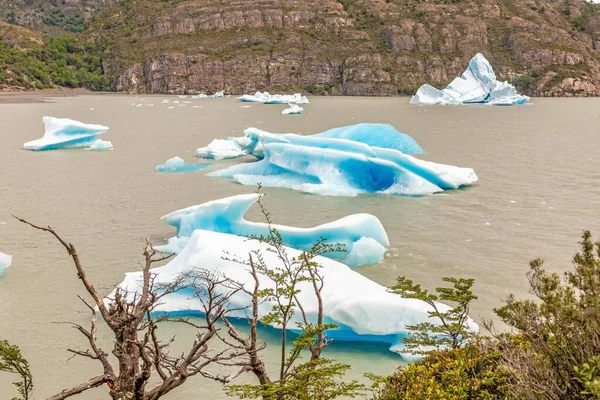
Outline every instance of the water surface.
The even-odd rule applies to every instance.
[[[254,190],[227,180],[207,177],[204,171],[181,174],[159,174],[154,167],[177,155],[193,163],[195,151],[215,138],[242,135],[243,129],[252,126],[272,132],[316,133],[335,127],[362,122],[391,123],[401,131],[412,135],[427,152],[427,160],[474,168],[481,181],[468,189],[418,198],[363,195],[354,198],[311,195],[285,189],[267,189],[266,203],[276,223],[308,227],[361,211],[379,216],[393,244],[383,264],[359,267],[357,271],[384,285],[392,285],[397,275],[405,275],[431,289],[437,286],[443,276],[474,277],[479,298],[471,313],[476,320],[492,316],[491,310],[509,294],[528,295],[525,274],[529,259],[542,256],[553,271],[568,269],[582,229],[590,229],[600,235],[600,158],[596,157],[600,146],[600,99],[534,99],[535,105],[519,107],[411,107],[406,98],[312,98],[303,115],[282,116],[284,106],[236,103],[233,98],[196,100],[161,96],[136,97],[111,95],[56,98],[51,104],[0,104],[0,251],[13,255],[13,264],[0,279],[0,337],[19,345],[32,364],[38,399],[101,374],[99,364],[87,359],[68,359],[67,348],[86,348],[83,336],[67,325],[52,322],[71,321],[87,325],[90,316],[76,296],[85,294],[66,253],[50,236],[22,225],[10,217],[11,212],[41,225],[50,225],[76,245],[91,280],[102,294],[109,293],[127,271],[137,270],[145,236],[157,242],[175,232],[159,220],[160,216],[183,207]],[[64,117],[110,126],[110,131],[101,137],[114,143],[114,152],[71,150],[34,153],[22,150],[22,143],[43,136],[42,115]],[[378,345],[334,346],[330,355],[353,365],[353,377],[365,372],[390,373],[400,360]],[[174,399],[202,398],[209,393],[212,399],[226,398],[218,385],[197,377],[168,397]],[[182,348],[193,340],[193,331],[166,325],[162,334],[177,333]],[[93,400],[106,398],[105,389],[91,390],[80,397]],[[12,389],[8,377],[0,374],[0,394]],[[100,333],[105,350],[110,351],[110,334],[103,326]],[[259,212],[253,209],[248,218],[260,220]],[[275,361],[274,345],[265,357]]]

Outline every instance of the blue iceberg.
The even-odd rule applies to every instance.
[[[403,298],[389,292],[387,288],[372,281],[349,268],[343,264],[325,257],[317,257],[313,259],[323,267],[319,270],[324,282],[322,294],[325,323],[335,323],[339,328],[327,330],[327,337],[338,341],[363,342],[380,342],[388,344],[393,351],[407,357],[402,339],[410,333],[409,326],[424,322],[441,323],[438,318],[428,315],[434,308],[420,300]],[[238,282],[250,293],[254,283],[247,266],[233,260],[246,260],[252,252],[259,251],[267,266],[279,266],[281,262],[268,244],[235,235],[195,229],[183,250],[165,266],[151,270],[154,286],[174,284],[200,268]],[[197,315],[203,313],[202,300],[195,296],[192,290],[184,289],[164,296],[155,311],[178,314]],[[303,281],[298,286],[298,299],[311,321],[315,323],[318,307],[311,282]],[[231,317],[246,319],[251,297],[243,290],[233,295],[230,300]],[[142,273],[138,271],[126,274],[126,278],[119,286],[122,291],[132,298],[140,291]],[[272,310],[275,302],[266,300],[259,303],[259,316],[263,317]],[[261,289],[274,288],[274,282],[266,275],[258,274]],[[289,326],[292,331],[297,331],[301,313],[297,309]],[[301,253],[298,249],[284,248],[289,258],[299,257]],[[478,326],[470,317],[465,323],[468,329],[477,332]],[[451,309],[447,305],[437,304],[441,313]],[[105,301],[109,304],[114,297],[114,291]],[[224,287],[217,290],[229,291]]]
[[[383,260],[384,254],[389,246],[389,241],[384,228],[376,216],[364,213],[347,216],[338,220],[311,228],[300,228],[274,224],[270,226],[279,232],[285,245],[297,249],[307,251],[321,238],[326,239],[328,244],[339,244],[344,246],[345,252],[326,253],[326,257],[338,259],[352,267],[365,264],[371,264]],[[229,197],[178,210],[162,217],[161,220],[177,229],[177,236],[169,239],[166,246],[156,246],[157,250],[169,253],[179,253],[192,235],[195,230],[199,229],[250,237],[268,236],[269,232],[269,225],[265,223],[258,223],[245,220],[244,216],[248,209],[259,200],[259,194],[248,194]]]
[[[189,172],[196,171],[209,168],[213,165],[209,164],[186,164],[184,160],[180,157],[176,156],[168,160],[163,164],[156,166],[156,170],[159,172],[167,172],[172,173],[185,172]]]
[[[65,118],[59,118],[44,116],[43,121],[45,128],[45,132],[42,138],[31,141],[24,144],[24,149],[36,151],[47,150],[51,150],[63,148],[81,148],[90,147],[96,140],[97,136],[106,132],[110,128],[100,125],[88,124]]]
[[[406,154],[419,154],[425,152],[412,137],[398,131],[390,124],[361,123],[359,124],[335,128],[318,134],[302,136],[309,138],[343,139],[378,147],[393,149],[400,151]],[[252,155],[259,159],[263,158],[262,148],[264,143],[285,142],[288,134],[273,134],[250,128],[244,132],[245,136],[241,137],[231,137],[227,139],[214,139],[208,146],[196,149],[198,156],[202,158],[215,159],[223,159],[234,158],[246,155]]]
[[[209,176],[231,178],[244,185],[254,185],[261,184],[266,187],[283,187],[323,195],[354,196],[360,193],[377,193],[414,196],[426,195],[470,185],[477,181],[477,176],[471,168],[462,168],[420,160],[394,148],[371,146],[356,140],[286,134],[273,134],[249,127],[244,138],[236,139],[236,143],[245,153],[255,155],[260,161],[253,163],[237,164],[225,169],[210,173]],[[402,147],[409,142],[409,151],[416,151],[412,138],[408,141],[401,139],[399,143],[390,141],[388,136],[383,135],[380,144],[384,146]],[[356,139],[367,140],[378,145],[376,138],[368,138],[357,135]],[[339,131],[330,135],[341,135]]]
[[[479,104],[500,105],[519,105],[527,103],[529,97],[518,94],[514,86],[506,82],[501,82],[497,81],[496,76],[488,60],[479,52],[470,60],[468,68],[459,78],[455,78],[445,89],[439,90],[427,84],[423,85],[411,99],[410,104],[441,105]]]
[[[8,255],[4,253],[0,252],[0,276],[2,276],[5,269],[11,265],[12,261],[12,256]]]

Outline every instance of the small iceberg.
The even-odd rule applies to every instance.
[[[246,154],[237,144],[236,142],[228,139],[214,139],[208,146],[200,148],[196,150],[198,157],[206,159],[213,159],[220,160],[240,157]]]
[[[7,268],[11,265],[12,261],[12,256],[8,255],[4,253],[0,252],[0,276],[2,276],[5,269]]]
[[[289,104],[289,107],[283,110],[282,113],[284,115],[291,115],[300,114],[303,112],[303,108],[295,104]]]
[[[196,171],[209,168],[213,165],[209,164],[186,164],[184,160],[180,157],[176,156],[166,161],[164,164],[156,166],[156,171],[161,172],[177,173],[178,172],[189,172]]]
[[[113,150],[113,146],[112,142],[108,141],[104,141],[100,139],[98,139],[86,150],[95,151],[104,151]]]
[[[65,118],[59,118],[44,116],[43,121],[45,128],[45,132],[42,138],[31,141],[24,144],[24,149],[34,151],[51,150],[65,148],[81,148],[90,147],[96,140],[98,135],[105,133],[109,128],[105,126],[85,123]]]
[[[274,134],[250,128],[245,131],[245,137],[232,140],[246,153],[254,155],[259,161],[252,163],[237,164],[208,174],[209,176],[231,178],[241,184],[254,186],[260,184],[266,187],[282,187],[316,194],[336,196],[355,196],[360,193],[378,193],[394,195],[419,196],[455,189],[475,183],[478,179],[473,169],[435,163],[421,160],[393,147],[406,147],[411,151],[422,150],[411,137],[395,136],[399,141],[392,140],[384,135],[379,143],[384,147],[362,143],[357,139],[366,139],[359,135],[354,136],[357,140],[318,136],[304,136],[293,134]],[[333,132],[330,136],[343,136],[345,130]],[[377,143],[379,137],[375,136],[370,141]]]
[[[244,102],[255,102],[267,104],[286,104],[290,103],[301,104],[307,104],[310,102],[306,96],[302,96],[299,92],[292,95],[285,95],[281,94],[271,95],[270,93],[257,91],[254,95],[244,95],[238,98],[239,101]]]
[[[345,251],[325,254],[326,257],[337,259],[352,267],[365,264],[372,264],[383,260],[384,254],[389,246],[389,241],[384,228],[378,218],[372,215],[363,213],[347,216],[338,220],[311,228],[301,228],[272,224],[272,228],[276,229],[281,236],[285,245],[297,249],[307,251],[321,238],[326,239],[327,243],[343,245]],[[234,196],[212,201],[175,211],[162,217],[161,220],[177,229],[177,237],[170,238],[167,245],[154,247],[158,250],[167,253],[179,253],[183,248],[194,231],[199,229],[250,237],[268,236],[269,232],[269,225],[265,223],[258,223],[245,220],[244,216],[250,207],[258,201],[260,194],[247,194]]]
[[[514,86],[506,82],[501,82],[497,81],[496,76],[488,60],[479,52],[470,60],[468,68],[459,78],[455,78],[445,89],[439,90],[427,84],[420,87],[415,95],[411,97],[410,104],[437,105],[483,104],[494,105],[520,105],[529,102],[529,97],[518,94]]]
[[[324,285],[321,292],[325,322],[336,324],[338,328],[327,330],[327,337],[336,341],[359,342],[379,342],[388,344],[391,351],[407,356],[402,339],[410,334],[410,326],[426,322],[441,324],[440,319],[429,315],[435,309],[421,300],[404,298],[389,292],[386,288],[354,271],[343,264],[319,255],[312,260],[323,266],[320,270]],[[155,287],[167,286],[183,279],[201,268],[230,279],[244,286],[245,290],[237,292],[230,298],[229,303],[233,318],[246,319],[251,301],[249,294],[255,285],[246,265],[231,260],[247,260],[249,254],[259,251],[266,266],[280,266],[281,262],[268,244],[235,235],[196,229],[182,251],[166,265],[151,270]],[[205,299],[196,297],[194,290],[185,288],[163,296],[154,311],[187,315],[199,315],[203,312],[202,303]],[[303,281],[298,284],[298,299],[311,322],[316,322],[318,306],[311,281]],[[132,298],[139,294],[142,277],[141,271],[127,273],[124,280],[119,286],[124,294]],[[259,319],[268,314],[275,304],[271,299],[259,302]],[[299,310],[295,310],[289,326],[292,332],[297,331],[302,318]],[[261,289],[274,288],[275,284],[268,276],[258,273]],[[283,247],[289,258],[300,258],[301,252],[296,249]],[[478,325],[469,317],[465,324],[470,331],[478,332]],[[439,312],[446,312],[451,308],[444,304],[438,303]],[[114,297],[115,291],[104,300],[108,305]],[[225,293],[229,288],[217,288],[218,293]]]
[[[196,95],[192,95],[191,98],[194,99],[200,99],[215,98],[219,98],[224,97],[224,90],[217,92],[212,95],[208,95],[204,93],[201,93]]]

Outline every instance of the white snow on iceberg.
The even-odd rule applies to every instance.
[[[198,148],[196,152],[200,158],[221,160],[224,159],[236,158],[245,155],[245,151],[238,146],[235,141],[227,139],[215,139],[207,146],[202,148]]]
[[[110,128],[100,125],[88,124],[65,118],[59,118],[44,116],[43,121],[45,128],[45,132],[42,138],[31,141],[24,144],[24,149],[37,151],[44,150],[50,150],[64,148],[75,148],[90,147],[96,140],[97,136],[106,132]]]
[[[317,257],[313,260],[322,265],[320,272],[323,277],[324,286],[321,293],[323,301],[325,323],[335,323],[339,328],[327,330],[327,337],[334,340],[355,342],[362,341],[388,343],[391,350],[402,354],[404,349],[402,338],[409,334],[408,326],[425,322],[440,323],[439,319],[428,316],[433,308],[424,302],[416,299],[406,299],[388,292],[387,288],[374,282],[336,261],[323,257]],[[268,244],[234,235],[200,230],[196,230],[181,253],[164,266],[152,270],[155,286],[171,284],[201,268],[229,278],[243,285],[249,292],[255,286],[247,266],[231,260],[235,259],[246,260],[251,252],[260,251],[266,265],[279,266],[280,262]],[[194,290],[185,288],[162,298],[155,311],[188,315],[200,315],[203,309],[200,301],[194,294]],[[311,282],[300,282],[298,298],[311,321],[316,322],[317,304]],[[241,290],[230,299],[230,307],[233,311],[232,317],[246,318],[251,298]],[[139,292],[142,272],[130,272],[119,286],[128,296],[133,297]],[[270,300],[259,304],[259,316],[263,317],[272,310],[274,303]],[[259,274],[261,289],[274,288],[274,282],[265,275]],[[297,309],[290,326],[291,331],[296,330],[301,314]],[[470,317],[465,323],[471,331],[478,331],[478,325]],[[299,257],[301,252],[295,249],[285,248],[289,257]],[[441,313],[450,309],[447,305],[438,304]],[[114,292],[106,300],[107,304],[114,296]]]
[[[168,160],[163,164],[156,166],[156,170],[159,172],[168,172],[172,173],[181,172],[187,172],[196,171],[208,168],[212,166],[211,164],[186,164],[184,160],[180,157],[176,156]]]
[[[98,139],[86,150],[95,151],[104,151],[113,150],[113,147],[112,142],[108,141],[104,141],[100,139]]]
[[[284,115],[291,115],[300,114],[303,112],[303,108],[295,104],[289,104],[289,107],[283,110],[282,113]]]
[[[301,104],[308,104],[309,102],[306,96],[296,93],[292,95],[284,95],[280,94],[272,95],[270,93],[257,91],[254,95],[244,95],[238,98],[239,101],[244,102],[257,102],[267,104],[286,104],[290,103]]]
[[[497,81],[496,76],[488,60],[479,52],[470,60],[468,68],[459,78],[455,78],[445,89],[439,90],[427,84],[423,85],[411,99],[410,104],[441,105],[454,105],[480,103],[492,105],[518,105],[526,103],[530,97],[518,94],[514,86],[506,82],[501,82]]]
[[[311,228],[301,228],[272,224],[272,228],[277,230],[286,246],[292,247],[300,250],[309,251],[316,242],[321,238],[325,239],[330,245],[343,245],[345,252],[326,253],[326,257],[338,259],[352,267],[365,264],[371,264],[383,260],[384,254],[389,246],[389,241],[384,228],[379,220],[375,216],[363,213],[347,216],[338,220]],[[252,222],[244,220],[244,215],[251,206],[256,203],[260,195],[256,193],[229,197],[178,210],[162,217],[161,220],[177,228],[177,237],[171,238],[166,246],[156,246],[157,250],[170,253],[179,253],[192,233],[198,229],[251,237],[269,236],[269,224]]]
[[[0,252],[0,276],[2,276],[5,269],[11,265],[12,261],[12,256],[8,255],[4,253]]]
[[[266,187],[282,187],[324,195],[354,196],[360,193],[378,193],[415,196],[430,194],[473,184],[478,178],[472,169],[464,168],[424,161],[394,149],[371,146],[354,140],[290,134],[273,134],[250,127],[245,133],[245,144],[236,138],[236,142],[246,153],[255,155],[260,161],[253,163],[238,164],[222,170],[211,172],[209,176],[231,178],[244,185],[254,185],[261,184]],[[382,144],[389,145],[385,137]]]

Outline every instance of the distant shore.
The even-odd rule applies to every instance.
[[[55,97],[80,96],[81,95],[96,95],[109,93],[113,92],[96,92],[81,88],[55,88],[51,89],[28,91],[0,92],[0,104],[38,103],[45,102],[49,102],[48,98]]]

